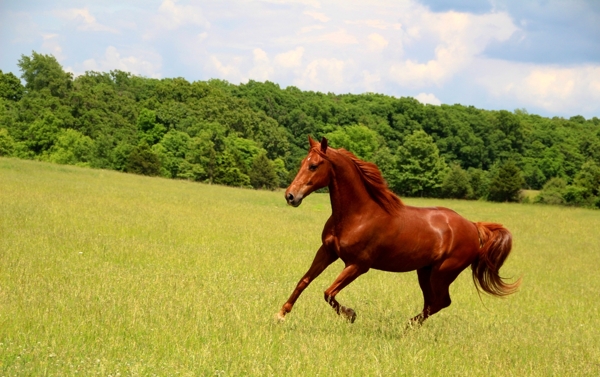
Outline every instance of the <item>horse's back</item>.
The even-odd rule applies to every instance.
[[[478,233],[474,223],[466,219],[451,209],[440,207],[419,207],[405,206],[399,214],[393,217],[387,226],[388,230],[384,232],[386,238],[381,244],[382,249],[372,268],[400,272],[409,271],[436,264],[450,258],[464,260],[472,260],[475,256],[478,244]]]
[[[423,219],[419,225],[425,229],[425,231],[438,236],[438,241],[443,252],[450,252],[459,247],[468,247],[478,245],[478,233],[476,225],[471,221],[462,216],[455,211],[445,207],[428,207],[424,208],[414,207],[410,208],[417,213],[419,218]]]

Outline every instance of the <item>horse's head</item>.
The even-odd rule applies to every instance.
[[[326,160],[323,156],[328,150],[327,139],[323,138],[320,143],[314,140],[309,135],[309,140],[310,146],[308,154],[302,162],[299,170],[295,178],[285,192],[285,197],[288,204],[295,207],[299,206],[304,198],[314,191],[329,185],[332,168],[330,162]]]

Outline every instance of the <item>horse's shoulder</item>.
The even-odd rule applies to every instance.
[[[330,217],[329,218],[326,222],[323,229],[321,239],[322,237],[322,243],[326,246],[328,246],[332,245],[335,241],[335,236],[333,219],[334,218]]]

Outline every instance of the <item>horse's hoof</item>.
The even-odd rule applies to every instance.
[[[344,316],[350,323],[354,323],[354,322],[356,319],[356,313],[353,309],[344,307],[342,305],[341,311]]]
[[[406,330],[413,329],[417,329],[421,327],[425,319],[424,319],[422,315],[418,315],[410,319],[406,325]]]
[[[275,316],[275,321],[278,323],[283,323],[285,320],[285,315],[280,312],[277,312]]]

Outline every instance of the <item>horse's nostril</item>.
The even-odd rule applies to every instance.
[[[294,199],[294,195],[290,193],[287,197],[288,201],[292,201]]]

